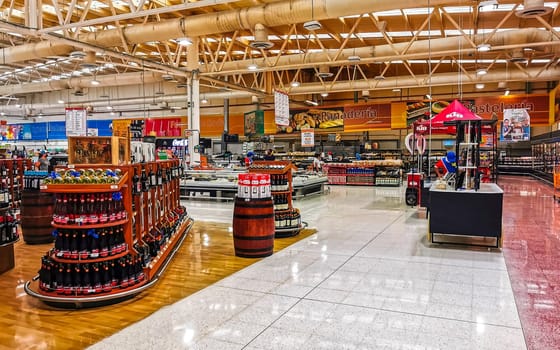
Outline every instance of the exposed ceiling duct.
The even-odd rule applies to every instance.
[[[10,85],[0,86],[0,95],[8,95],[32,93],[60,90],[92,87],[91,84],[93,77],[76,77],[74,78],[35,83],[15,85]],[[161,73],[151,72],[135,72],[131,73],[126,73],[111,75],[96,76],[96,80],[100,83],[99,85],[103,87],[125,85],[132,85],[158,82],[162,81]]]
[[[272,48],[274,44],[268,40],[268,29],[264,26],[259,23],[255,25],[254,34],[254,41],[253,41],[248,45],[255,49],[259,50],[263,49],[264,50]]]
[[[122,45],[125,37],[127,44],[138,44],[147,42],[174,39],[184,37],[195,37],[220,33],[225,33],[245,29],[253,29],[259,24],[265,27],[271,27],[295,23],[302,23],[313,20],[320,20],[371,12],[383,11],[398,8],[416,7],[427,5],[409,0],[379,1],[347,0],[314,0],[314,6],[310,0],[286,0],[252,7],[214,13],[210,13],[131,26],[83,34],[79,35],[78,40],[83,42],[101,47],[113,47]],[[1,49],[0,56],[3,64],[7,64],[52,56],[67,56],[76,48],[65,44],[49,42],[39,42]],[[439,6],[457,4],[452,0],[431,0],[431,6]],[[313,6],[313,16],[311,10]]]
[[[516,12],[516,15],[521,18],[533,18],[541,16],[546,15],[552,12],[553,8],[544,6],[544,0],[524,0],[523,9]]]

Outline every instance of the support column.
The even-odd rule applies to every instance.
[[[188,102],[188,129],[192,130],[191,134],[188,140],[188,147],[190,158],[190,162],[191,166],[200,164],[200,154],[198,151],[198,147],[200,139],[200,83],[198,73],[199,75],[199,37],[192,39],[192,45],[187,46],[187,69],[192,72],[191,76],[189,78],[189,85],[187,93]]]
[[[25,26],[30,28],[37,29],[42,29],[42,14],[41,16],[42,11],[40,10],[42,7],[42,0],[25,0],[24,3],[26,9],[25,14]]]

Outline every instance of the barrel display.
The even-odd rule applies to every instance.
[[[21,214],[21,228],[24,241],[29,244],[36,244],[51,243],[53,240],[51,223],[52,221],[54,202],[54,198],[52,194],[29,190],[22,193]]]
[[[235,255],[241,257],[256,258],[270,256],[273,252],[275,229],[273,201],[270,198],[266,199],[252,199],[236,198],[234,206],[233,223],[233,232]]]

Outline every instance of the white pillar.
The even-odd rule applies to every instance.
[[[190,157],[191,166],[196,165],[200,163],[200,153],[195,152],[195,146],[199,146],[200,132],[200,92],[199,85],[200,85],[198,73],[199,69],[199,37],[192,39],[192,45],[187,46],[187,69],[193,72],[189,80],[187,96],[189,102],[188,115],[188,129],[193,130],[189,139],[189,146],[188,146]]]

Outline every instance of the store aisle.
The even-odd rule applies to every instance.
[[[118,349],[124,347],[138,349],[387,349],[525,349],[525,343],[502,253],[483,250],[428,248],[425,238],[428,225],[423,212],[404,207],[402,189],[382,188],[334,187],[329,195],[294,202],[301,209],[305,220],[319,229],[318,233],[287,248],[173,305],[162,309],[151,316],[95,345],[91,349]],[[231,220],[231,204],[220,204],[187,202],[192,214],[199,220],[205,218]]]
[[[535,179],[524,177],[510,177],[502,176],[499,184],[505,190],[503,219],[505,236],[503,250],[527,344],[529,349],[560,349],[560,315],[559,311],[560,297],[560,204],[552,199],[552,188]]]

